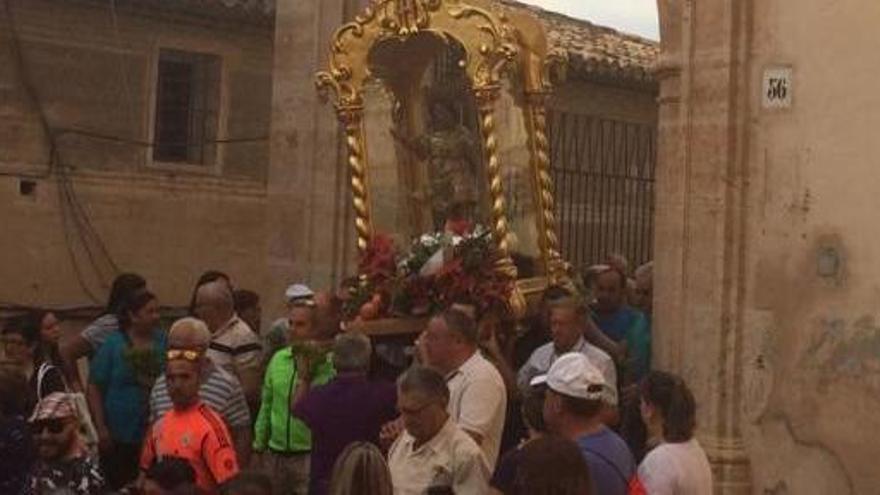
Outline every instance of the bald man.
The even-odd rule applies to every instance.
[[[229,429],[234,441],[239,460],[245,465],[249,456],[252,436],[251,417],[242,387],[237,378],[214,364],[206,355],[212,336],[205,323],[195,318],[184,318],[175,322],[169,331],[167,345],[170,352],[191,351],[189,355],[200,365],[200,386],[198,394],[201,400],[222,416]],[[157,380],[150,394],[150,424],[153,424],[172,408],[173,404],[169,392],[164,372]]]
[[[237,377],[241,383],[248,401],[253,406],[258,404],[260,391],[261,345],[258,337],[242,319],[235,313],[233,296],[227,284],[221,281],[207,283],[199,287],[196,293],[195,310],[196,316],[206,324],[212,336],[207,355],[218,366]]]

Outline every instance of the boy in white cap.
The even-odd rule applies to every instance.
[[[546,381],[547,391],[544,406],[544,419],[550,431],[575,441],[580,448],[589,467],[596,493],[607,495],[625,495],[636,472],[636,466],[632,455],[623,439],[605,426],[602,420],[602,413],[604,406],[614,394],[614,390],[608,385],[603,375],[582,353],[569,353],[561,356],[554,362],[545,376],[535,378],[537,382]]]

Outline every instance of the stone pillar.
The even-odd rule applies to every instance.
[[[353,223],[351,218],[348,176],[342,155],[339,126],[334,109],[319,100],[314,84],[314,74],[325,66],[332,34],[354,12],[355,0],[324,0],[320,1],[278,0],[276,5],[271,157],[268,178],[268,231],[267,248],[271,279],[267,285],[273,292],[264,305],[268,314],[279,314],[283,303],[281,295],[285,286],[292,281],[305,281],[317,289],[328,289],[349,273],[354,262]]]
[[[698,435],[709,455],[715,475],[716,494],[748,494],[751,489],[750,468],[741,430],[743,329],[746,247],[746,196],[748,185],[746,141],[748,78],[747,55],[750,33],[751,0],[735,1],[659,0],[662,54],[658,70],[660,85],[660,106],[656,217],[655,334],[655,356],[658,367],[682,374],[691,386],[698,400]]]

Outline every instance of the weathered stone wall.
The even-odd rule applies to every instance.
[[[656,125],[658,109],[655,90],[650,87],[628,87],[626,81],[621,81],[618,85],[604,84],[577,79],[560,85],[555,89],[554,94],[549,103],[549,108],[557,110],[599,116],[609,119]]]
[[[880,426],[876,412],[880,407],[880,333],[876,303],[880,266],[873,256],[879,234],[870,217],[878,188],[874,160],[880,104],[875,82],[878,70],[868,63],[880,47],[875,27],[880,21],[880,5],[874,2],[805,0],[709,2],[660,1],[663,51],[660,69],[661,91],[655,320],[656,359],[662,367],[681,371],[694,387],[700,406],[700,434],[715,464],[718,493],[795,494],[877,493],[880,476],[875,468],[880,446],[871,436]],[[767,109],[762,104],[764,69],[782,65],[793,69],[792,104],[788,109]]]
[[[92,302],[77,280],[81,279],[97,300],[103,300],[113,272],[96,239],[100,239],[119,268],[143,273],[164,304],[187,304],[192,284],[200,272],[211,267],[228,271],[240,286],[254,289],[268,297],[265,246],[268,230],[266,193],[272,74],[273,32],[270,26],[224,24],[161,12],[135,14],[121,7],[113,16],[108,4],[32,0],[11,2],[12,18],[0,9],[0,181],[0,222],[3,226],[0,301],[10,304],[73,305]],[[222,56],[220,139],[259,138],[245,143],[222,144],[216,167],[154,167],[146,141],[150,141],[156,58],[159,46],[213,53]],[[49,174],[49,146],[37,106],[41,106],[57,147],[58,162]],[[20,53],[27,77],[19,70],[11,31],[18,32]],[[29,195],[20,193],[21,180],[34,180],[35,188]],[[68,132],[69,128],[114,138],[105,140]],[[29,82],[38,99],[35,103],[24,88]],[[90,236],[86,217],[97,236]],[[75,266],[67,249],[72,249]]]

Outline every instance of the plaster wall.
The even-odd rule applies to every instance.
[[[271,97],[272,27],[217,25],[198,19],[162,14],[138,16],[120,7],[114,18],[106,4],[32,0],[10,2],[12,17],[0,13],[0,179],[0,252],[5,253],[0,265],[0,302],[52,306],[102,303],[116,268],[143,274],[164,305],[187,305],[192,283],[201,271],[212,268],[228,271],[240,286],[266,294],[267,268],[263,260],[268,227],[266,219],[266,187]],[[161,166],[152,162],[150,147],[156,57],[160,46],[215,54],[222,57],[220,139],[257,138],[246,142],[220,145],[217,164],[202,166]],[[57,163],[49,170],[49,141],[41,121],[40,106],[57,148]],[[86,136],[69,130],[82,131],[105,137]],[[18,36],[18,50],[12,36],[13,28]],[[25,89],[30,83],[36,100]]]
[[[656,358],[661,367],[681,371],[693,386],[700,406],[700,436],[709,449],[715,468],[717,493],[796,494],[875,493],[880,477],[874,466],[880,448],[870,435],[880,427],[876,412],[880,406],[880,328],[876,306],[880,265],[875,258],[877,231],[871,217],[880,180],[875,168],[880,105],[875,82],[880,70],[866,63],[880,47],[875,27],[880,20],[880,4],[855,1],[779,0],[734,2],[660,2],[663,39],[657,209],[655,330]],[[792,107],[768,110],[762,103],[764,70],[778,66],[792,68]]]

